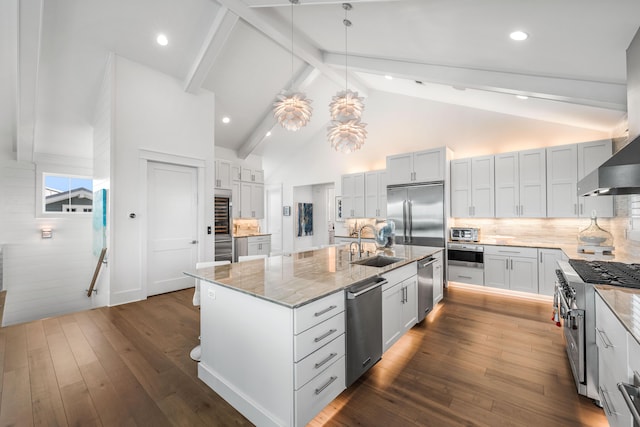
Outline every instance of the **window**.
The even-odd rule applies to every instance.
[[[56,174],[43,173],[43,212],[48,213],[71,213],[75,214],[88,213],[92,213],[93,195],[93,183],[91,178],[87,177],[72,176]]]

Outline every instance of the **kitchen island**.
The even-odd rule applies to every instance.
[[[256,425],[291,426],[305,425],[345,388],[345,334],[344,289],[354,283],[375,276],[411,267],[417,261],[444,249],[413,246],[396,246],[385,254],[403,259],[384,267],[372,267],[350,263],[349,246],[345,245],[204,269],[184,273],[201,280],[201,338],[202,356],[198,368],[198,377]]]

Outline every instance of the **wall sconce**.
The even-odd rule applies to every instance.
[[[52,238],[52,229],[50,228],[42,228],[41,231],[41,235],[42,239],[47,239]]]

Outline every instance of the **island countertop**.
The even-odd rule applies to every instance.
[[[640,289],[628,288],[609,285],[594,285],[595,289],[605,302],[628,331],[636,340],[640,345]]]
[[[189,276],[226,287],[291,308],[296,308],[335,292],[341,290],[358,281],[381,274],[444,250],[443,248],[419,246],[397,245],[385,250],[384,254],[404,259],[384,267],[374,267],[352,264],[349,260],[349,245],[339,245],[331,247],[310,251],[277,256],[184,272]],[[363,244],[365,251],[367,246]]]

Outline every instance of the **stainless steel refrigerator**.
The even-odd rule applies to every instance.
[[[395,243],[400,244],[424,246],[445,247],[444,193],[444,184],[440,182],[412,185],[396,185],[387,187],[387,220],[393,222],[395,226]]]

